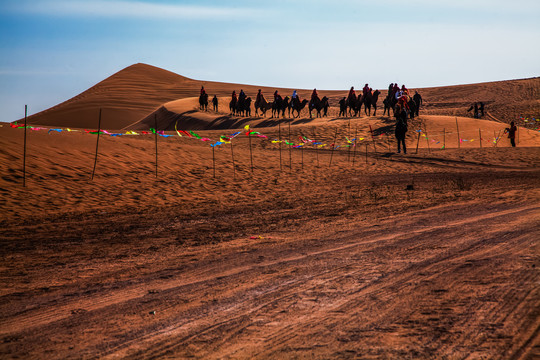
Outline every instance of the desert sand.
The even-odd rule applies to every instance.
[[[199,112],[196,97],[202,83],[140,63],[120,72],[77,97],[28,119],[41,130],[27,129],[26,187],[22,187],[24,129],[0,126],[0,207],[1,249],[0,353],[2,358],[200,358],[209,359],[448,358],[532,359],[540,356],[540,133],[531,118],[538,115],[539,78],[419,90],[427,103],[419,117],[409,123],[408,154],[397,153],[393,131],[394,119],[380,115],[338,119],[336,103],[347,91],[324,92],[332,99],[329,118],[310,119],[306,111],[299,119],[242,118],[229,116],[227,110]],[[204,82],[207,92],[218,95],[223,105],[232,89],[244,88],[253,99],[257,86]],[[100,135],[97,165],[92,179],[97,136],[83,130],[96,129],[98,109],[103,108],[103,127],[110,133],[136,131],[139,135]],[[466,109],[472,101],[490,101],[485,119],[467,117]],[[519,144],[513,149],[503,131],[511,120],[519,122]],[[141,134],[155,121],[168,137]],[[298,145],[305,138],[327,145],[320,148],[311,141],[298,149],[273,141],[280,139]],[[212,140],[204,141],[176,134],[174,126]],[[211,147],[223,135],[241,131],[231,142]],[[525,95],[503,103],[508,93]],[[246,136],[244,125],[261,134]],[[357,147],[347,147],[347,140],[356,138]],[[262,88],[268,99],[274,89]],[[156,174],[156,137],[158,158]]]

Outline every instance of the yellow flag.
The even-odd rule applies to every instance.
[[[247,131],[248,131],[250,127],[248,126],[250,125],[247,125],[243,128]]]

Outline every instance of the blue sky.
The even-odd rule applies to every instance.
[[[21,117],[27,103],[31,115],[74,96],[126,66],[139,62],[151,64],[194,79],[297,88],[347,89],[351,86],[360,87],[367,82],[374,88],[385,88],[391,82],[403,83],[412,88],[481,82],[540,76],[540,0],[466,0],[444,1],[422,0],[310,0],[234,1],[28,0],[0,0],[0,121],[11,121]]]

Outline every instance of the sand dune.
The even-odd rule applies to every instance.
[[[182,117],[196,129],[211,128],[215,125],[219,128],[237,124],[237,121],[228,119],[227,105],[232,91],[243,89],[254,101],[257,89],[261,88],[267,99],[271,100],[274,90],[279,90],[282,95],[291,95],[292,89],[278,88],[194,80],[159,68],[144,64],[135,64],[120,71],[73,98],[44,111],[29,117],[29,123],[37,125],[78,128],[97,128],[99,109],[103,108],[102,125],[104,129],[121,129],[126,128],[141,129],[153,122],[156,115],[161,129],[171,129],[170,124]],[[423,96],[425,102],[424,113],[430,114],[462,116],[473,115],[465,111],[474,101],[483,101],[487,106],[487,110],[493,118],[504,122],[516,121],[521,116],[529,118],[540,115],[540,78],[492,82],[477,84],[417,89]],[[197,97],[203,84],[210,96],[217,95],[220,99],[220,112],[209,116],[192,111],[196,106],[183,107],[176,101]],[[339,91],[318,90],[321,96],[328,96],[332,107],[330,114],[337,117],[338,100],[347,94],[347,90]],[[303,98],[309,97],[312,89],[299,89],[299,95]],[[384,88],[378,106],[382,108],[382,100],[387,92]],[[302,117],[307,117],[305,110]]]

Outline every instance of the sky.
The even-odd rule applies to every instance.
[[[405,84],[410,88],[440,86],[535,77],[540,75],[540,1],[536,0],[370,0],[312,0],[232,1],[190,0],[182,1],[160,0],[0,0],[0,121],[9,122],[23,117],[26,103],[31,115],[71,98],[125,67],[140,62],[159,67],[193,79],[292,88],[347,89],[353,86],[360,88],[367,82],[374,88],[386,88],[391,81]]]

